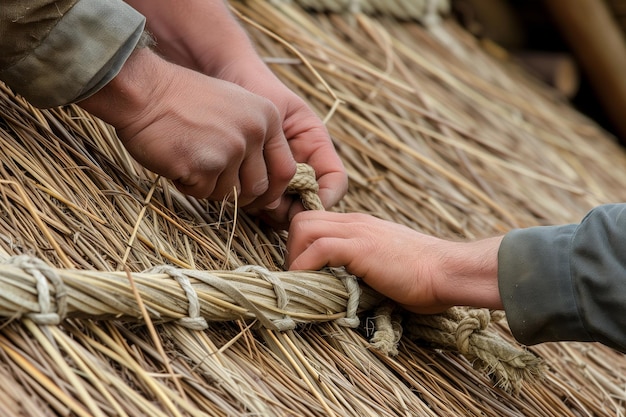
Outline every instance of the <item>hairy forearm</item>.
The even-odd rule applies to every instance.
[[[147,20],[147,29],[157,38],[157,51],[170,60],[181,65],[212,75],[221,70],[225,63],[231,62],[246,57],[254,56],[254,49],[247,35],[236,19],[229,10],[226,2],[222,0],[187,0],[183,1],[171,0],[127,0],[127,3],[144,15]]]

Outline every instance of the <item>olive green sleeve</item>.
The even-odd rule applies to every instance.
[[[0,10],[0,49],[2,53],[0,60],[0,79],[14,91],[24,97],[35,106],[43,108],[63,105],[81,100],[96,92],[116,75],[132,52],[142,33],[146,19],[122,0],[64,0],[58,1],[4,0]]]
[[[528,345],[551,341],[595,341],[626,352],[626,204],[602,205],[589,212],[579,224],[556,226],[536,227],[511,231],[503,238],[498,255],[498,276],[500,293],[512,333],[518,341]]]

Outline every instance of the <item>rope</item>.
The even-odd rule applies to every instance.
[[[44,325],[58,325],[65,318],[67,310],[67,292],[63,281],[58,275],[54,269],[50,267],[41,260],[37,258],[26,255],[22,255],[10,258],[8,263],[17,267],[28,273],[35,278],[36,282],[37,297],[39,306],[39,312],[32,312],[25,315],[35,322]],[[51,293],[48,281],[54,286],[54,298],[56,306],[56,311],[52,311]]]
[[[168,265],[162,265],[151,268],[145,272],[151,273],[163,273],[168,275],[174,279],[181,287],[187,297],[188,305],[188,317],[184,317],[178,320],[178,323],[184,327],[195,330],[204,330],[208,328],[208,324],[205,318],[200,316],[200,305],[198,295],[192,286],[189,278],[178,269]]]
[[[358,314],[375,308],[375,331],[370,340],[371,347],[384,354],[396,356],[403,333],[395,304],[361,283],[343,268],[329,268],[323,271],[271,271],[260,266],[244,266],[232,271],[206,271],[182,269],[167,265],[160,265],[132,275],[138,292],[151,319],[156,322],[174,321],[188,329],[203,330],[209,326],[209,322],[256,319],[261,326],[278,331],[294,329],[298,323],[334,321],[339,325],[354,328],[360,325]],[[39,325],[57,325],[67,318],[120,319],[141,320],[142,316],[125,272],[115,272],[57,269],[34,257],[19,255],[0,263],[0,317],[11,318],[27,317]],[[495,377],[497,384],[507,390],[519,390],[522,380],[540,375],[542,367],[540,360],[531,353],[510,344],[487,328],[495,318],[485,309],[453,308],[440,315],[420,315],[410,314],[403,318],[405,334],[438,347],[459,351],[477,368]],[[317,194],[318,189],[313,168],[300,164],[289,191],[297,192],[308,209],[324,210]]]
[[[303,205],[308,210],[325,210],[318,194],[319,186],[316,180],[316,175],[314,169],[307,164],[299,163],[295,174],[286,191],[288,193],[299,195]],[[337,324],[345,327],[356,328],[360,325],[360,320],[357,315],[357,309],[359,304],[360,290],[357,278],[353,275],[349,274],[343,267],[337,267],[333,268],[329,268],[332,273],[342,281],[349,295],[348,302],[346,308],[346,317],[337,320]]]
[[[497,385],[507,391],[520,392],[522,381],[538,377],[543,371],[544,366],[539,358],[530,352],[511,345],[495,333],[486,331],[491,322],[501,318],[500,312],[491,313],[486,309],[470,309],[455,307],[439,315],[411,315],[405,319],[405,329],[409,338],[428,341],[436,346],[456,350],[469,360],[475,369],[493,376]]]
[[[374,317],[374,321],[375,331],[370,340],[372,347],[380,351],[385,352],[389,355],[395,356],[399,353],[398,348],[398,344],[402,336],[403,331],[399,317],[393,318],[392,315],[395,309],[395,304],[388,301],[377,308]]]
[[[271,284],[276,295],[276,302],[278,309],[286,311],[289,303],[289,298],[280,280],[268,270],[259,266],[251,265],[247,265],[236,269],[236,272],[240,271],[249,272],[255,272],[263,279]],[[273,320],[273,324],[277,330],[282,331],[295,329],[297,323],[287,314],[285,314],[282,319]]]

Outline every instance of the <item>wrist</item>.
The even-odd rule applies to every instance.
[[[122,129],[136,120],[141,118],[151,108],[149,104],[154,102],[159,93],[168,83],[169,78],[167,68],[167,63],[146,46],[135,50],[127,60],[117,76],[96,93],[90,97],[77,104],[97,117],[117,128]]]
[[[456,242],[447,248],[442,268],[443,273],[442,288],[439,292],[447,305],[468,306],[482,308],[503,309],[498,286],[498,250],[503,237],[499,236],[472,242]]]

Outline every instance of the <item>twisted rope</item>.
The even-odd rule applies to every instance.
[[[271,284],[276,295],[276,301],[278,309],[286,311],[289,303],[289,298],[280,280],[266,269],[259,266],[251,265],[247,265],[236,269],[236,272],[242,271],[249,272],[255,272],[263,279]],[[282,319],[273,320],[272,322],[276,329],[280,331],[292,330],[296,327],[296,323],[286,312]]]
[[[67,291],[63,281],[53,268],[49,267],[46,263],[37,258],[26,255],[22,255],[10,258],[9,264],[21,269],[31,275],[36,280],[36,286],[38,305],[38,312],[30,312],[25,315],[35,322],[47,325],[58,325],[65,318],[67,311]],[[51,295],[50,287],[48,281],[51,283],[54,289],[54,296]],[[56,311],[53,310],[51,299],[54,298],[54,304],[56,304]]]
[[[455,307],[439,315],[411,315],[405,319],[405,330],[410,338],[428,341],[440,347],[456,350],[469,360],[476,369],[494,377],[497,385],[508,391],[519,392],[522,382],[527,379],[535,378],[541,375],[544,366],[539,358],[530,352],[512,345],[507,342],[494,332],[489,332],[488,327],[491,322],[502,318],[499,312],[492,314],[486,309],[470,309]]]
[[[195,330],[203,330],[209,327],[205,318],[200,316],[200,305],[198,295],[192,286],[190,281],[187,275],[183,274],[181,270],[168,265],[160,265],[147,270],[148,273],[163,273],[168,275],[176,281],[184,292],[187,298],[188,306],[188,316],[179,319],[178,323],[184,327]]]

